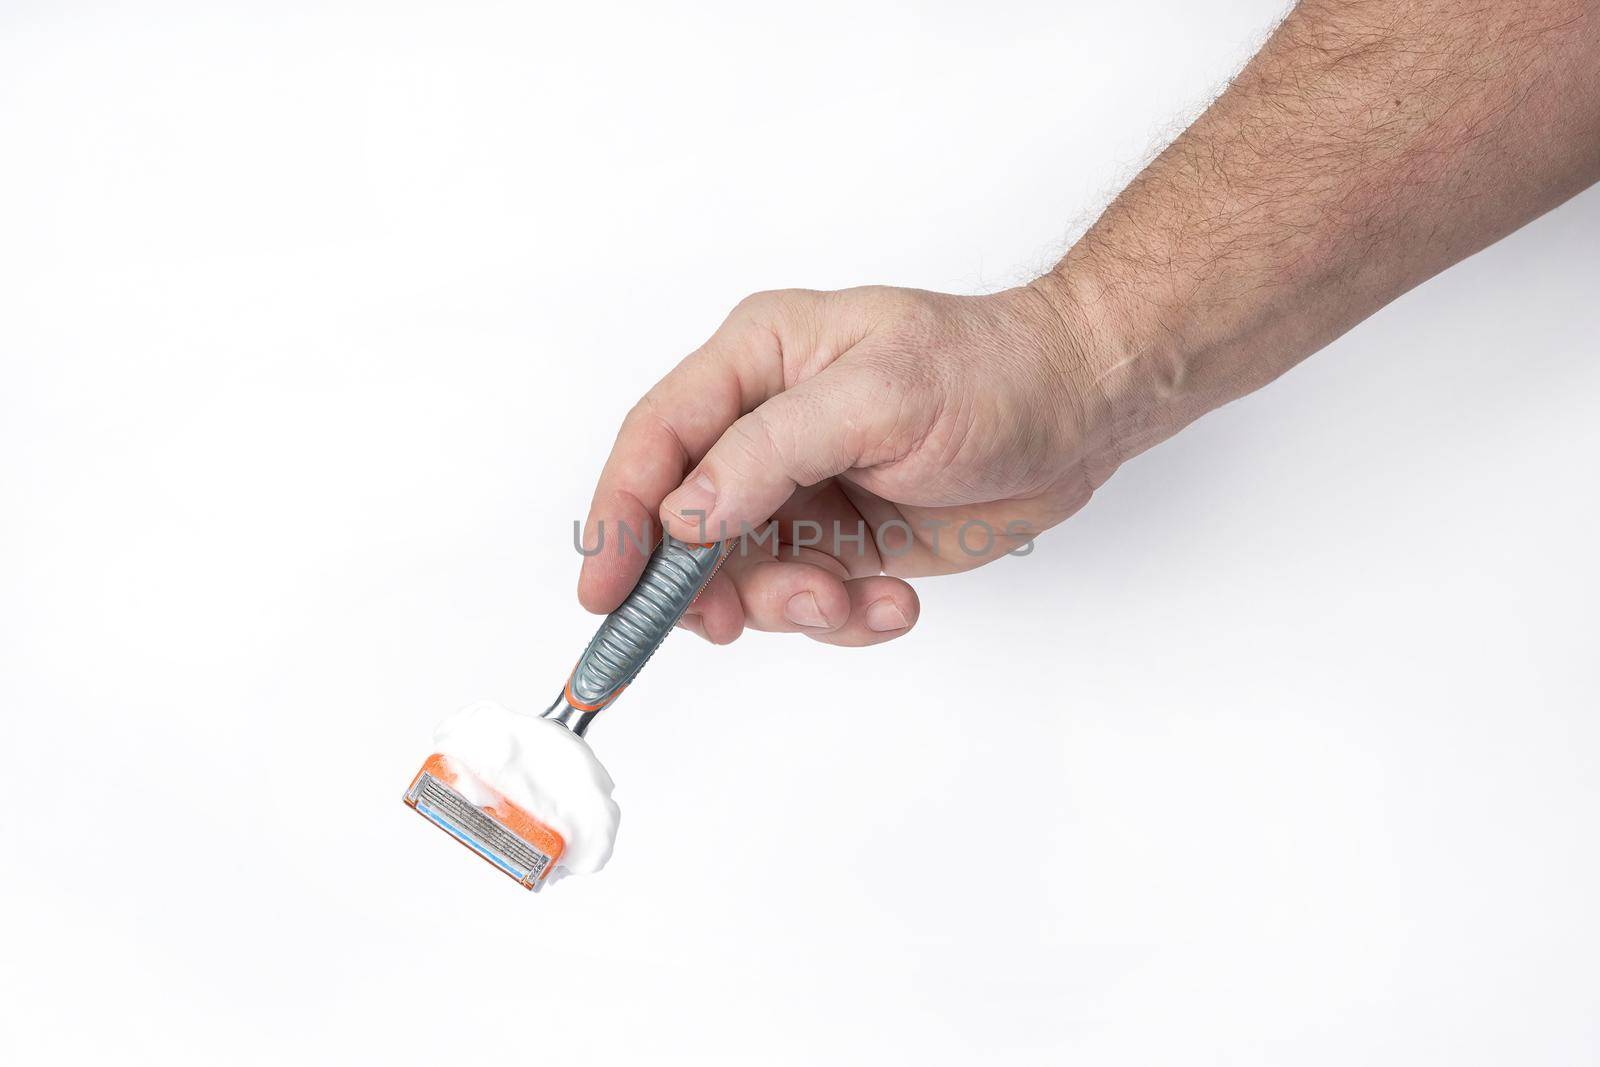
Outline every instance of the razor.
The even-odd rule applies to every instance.
[[[650,557],[637,584],[620,606],[605,618],[583,652],[554,702],[542,714],[582,739],[594,718],[626,689],[718,569],[727,551],[727,542],[687,543],[665,535]],[[404,803],[529,890],[538,891],[558,864],[567,845],[559,832],[441,753],[432,753],[423,763],[404,795]]]

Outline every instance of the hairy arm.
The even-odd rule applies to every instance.
[[[1218,100],[1127,187],[1053,271],[1034,285],[1061,309],[1099,384],[1101,441],[1103,471],[1160,441],[1200,415],[1269,381],[1402,293],[1600,180],[1600,18],[1591,0],[1302,0]]]
[[[743,301],[709,340],[651,389],[626,419],[594,493],[586,544],[604,531],[660,520],[673,535],[696,542],[776,521],[777,543],[731,559],[692,608],[684,624],[717,642],[750,628],[800,633],[835,644],[875,644],[909,631],[920,608],[907,578],[971,568],[1022,545],[1078,510],[1125,459],[1170,436],[1202,414],[1267,382],[1403,292],[1600,179],[1600,40],[1593,0],[1303,0],[1213,106],[1136,178],[1052,272],[1029,286],[977,298],[877,287],[823,293],[799,290],[757,294]],[[585,558],[579,596],[595,612],[613,609],[638,577],[645,553],[620,546]],[[802,537],[802,530],[860,532],[855,540]]]

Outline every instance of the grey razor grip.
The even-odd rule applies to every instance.
[[[666,534],[650,558],[638,583],[621,605],[604,620],[577,663],[563,695],[566,703],[579,710],[593,711],[605,706],[635,677],[712,576],[724,556],[724,542],[700,545],[681,542]]]

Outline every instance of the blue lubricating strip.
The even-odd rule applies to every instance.
[[[482,845],[477,839],[463,832],[442,813],[423,802],[416,803],[417,810],[454,837],[493,863],[515,879],[520,881],[527,872],[519,872],[508,864],[495,852]]]

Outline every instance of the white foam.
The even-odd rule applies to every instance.
[[[621,811],[612,797],[613,781],[586,743],[557,722],[517,712],[487,700],[468,706],[441,721],[434,734],[435,749],[556,830],[566,842],[566,849],[551,877],[600,871],[611,856]],[[466,797],[475,804],[487,798]]]

